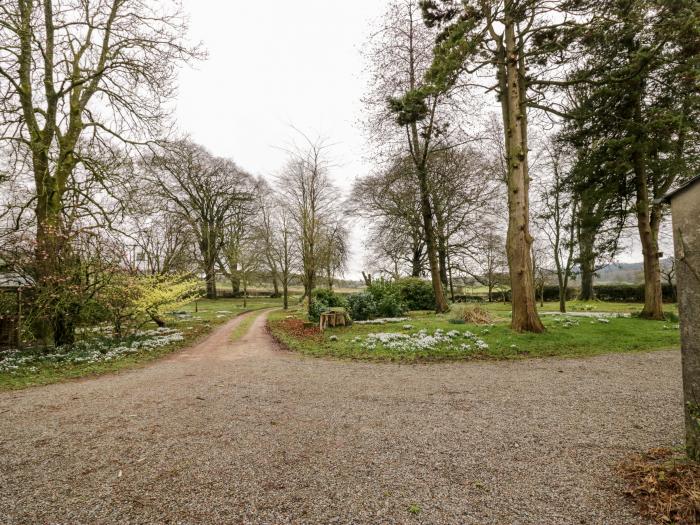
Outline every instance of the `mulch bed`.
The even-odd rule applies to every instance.
[[[620,471],[627,483],[626,494],[636,502],[642,514],[660,524],[693,525],[700,524],[700,464],[690,461],[683,455],[664,448],[657,448],[633,457],[620,465]]]
[[[297,338],[303,338],[320,339],[321,335],[320,328],[316,325],[310,325],[299,319],[286,319],[278,322],[278,324],[285,332]]]

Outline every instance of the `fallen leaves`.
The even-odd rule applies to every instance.
[[[633,457],[620,465],[620,471],[627,484],[625,494],[634,499],[643,515],[661,524],[695,525],[700,523],[700,464],[690,461],[684,456],[665,448],[657,448]]]

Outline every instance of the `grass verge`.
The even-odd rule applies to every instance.
[[[307,355],[378,361],[415,362],[480,359],[516,359],[529,357],[570,356],[584,356],[618,352],[644,351],[679,347],[679,331],[677,325],[671,323],[648,321],[636,318],[612,318],[602,321],[592,318],[553,316],[542,316],[547,331],[543,334],[517,333],[510,330],[507,318],[499,318],[492,325],[452,324],[450,316],[423,312],[413,312],[408,321],[379,325],[355,324],[351,326],[329,329],[321,333],[316,327],[303,327],[303,312],[297,310],[271,312],[268,322],[270,333],[281,343],[290,349]],[[367,341],[378,334],[404,334],[410,337],[417,337],[422,329],[429,337],[439,330],[443,333],[455,331],[460,333],[452,340],[444,340],[428,348],[415,347],[405,348],[399,343],[367,345]]]

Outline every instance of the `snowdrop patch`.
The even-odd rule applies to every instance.
[[[124,356],[143,352],[147,352],[185,339],[180,331],[168,328],[159,328],[152,330],[138,331],[133,336],[125,340],[105,339],[99,339],[80,341],[71,346],[58,347],[50,354],[23,353],[16,349],[0,352],[0,372],[17,373],[21,368],[31,372],[38,371],[34,364],[45,363],[63,363],[74,364],[108,362]]]
[[[420,351],[432,351],[442,347],[451,347],[466,351],[472,351],[472,345],[479,350],[485,350],[490,347],[487,343],[470,332],[462,332],[455,330],[447,332],[441,329],[437,329],[431,334],[426,329],[422,329],[417,332],[410,334],[391,332],[384,332],[372,333],[363,338],[359,337],[354,338],[353,342],[359,343],[364,350],[376,350],[380,348],[401,351],[413,352]],[[467,338],[471,343],[460,343],[455,347],[456,339]]]
[[[411,319],[407,317],[396,317],[394,318],[380,318],[362,321],[355,321],[355,324],[363,325],[367,324],[368,325],[381,325],[389,323],[394,323],[403,322]]]

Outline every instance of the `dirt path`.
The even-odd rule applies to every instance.
[[[620,354],[585,359],[403,366],[306,358],[277,350],[264,329],[264,313],[256,320],[247,335],[232,345],[228,336],[240,318],[227,323],[200,345],[138,370],[87,380],[0,394],[0,523],[100,524],[105,523],[253,523],[270,524],[293,523],[618,524],[643,524],[623,496],[612,470],[617,462],[632,451],[682,442],[679,352]]]

